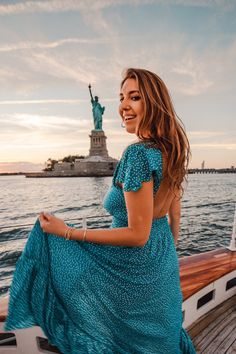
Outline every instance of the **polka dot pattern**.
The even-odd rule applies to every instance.
[[[123,183],[123,191],[136,191],[141,188],[143,182],[151,181],[150,180],[153,174],[154,180],[154,194],[159,187],[160,182],[162,177],[162,155],[160,150],[156,148],[152,148],[148,145],[143,143],[137,143],[128,146],[124,152],[122,157],[114,174],[113,179],[113,184]]]
[[[5,330],[40,325],[51,343],[57,346],[63,354],[192,354],[196,353],[190,338],[182,325],[182,295],[179,279],[179,265],[172,234],[166,217],[153,220],[149,239],[143,247],[133,247],[102,245],[87,242],[67,241],[54,235],[44,234],[38,221],[32,229],[24,251],[17,263],[10,294],[9,314],[5,326]],[[103,206],[112,216],[111,228],[120,228],[128,225],[128,217],[125,204],[124,191],[136,191],[142,186],[142,182],[154,178],[154,195],[159,188],[162,176],[162,156],[160,150],[150,146],[146,143],[137,143],[127,147],[115,171],[111,186],[104,199]],[[117,183],[123,183],[123,190]]]

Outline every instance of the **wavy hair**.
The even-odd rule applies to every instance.
[[[191,155],[189,142],[182,122],[175,112],[171,98],[167,88],[162,79],[156,74],[144,69],[130,68],[125,70],[121,84],[121,88],[125,81],[129,78],[135,79],[138,83],[140,94],[144,107],[144,113],[143,117],[139,123],[136,133],[140,140],[145,141],[151,141],[153,145],[161,150],[163,154],[163,176],[171,189],[175,192],[175,190],[183,192],[182,181],[186,179],[189,160]],[[149,138],[144,137],[148,131]]]

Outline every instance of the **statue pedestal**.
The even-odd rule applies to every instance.
[[[90,145],[89,156],[98,156],[109,157],[108,152],[106,145],[106,140],[107,138],[103,130],[92,130],[91,133],[91,135],[89,135],[90,139]]]

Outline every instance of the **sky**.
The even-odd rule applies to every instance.
[[[192,154],[190,168],[200,168],[204,159],[206,168],[220,168],[236,166],[236,112],[235,108],[236,90],[236,0],[89,0],[85,1],[63,0],[6,1],[0,0],[0,172],[40,170],[48,158],[60,159],[68,155],[88,155],[90,144],[89,134],[93,128],[93,122],[88,84],[92,85],[93,94],[99,96],[100,103],[106,107],[103,119],[103,129],[107,137],[107,145],[110,156],[119,159],[125,147],[136,138],[121,127],[121,119],[118,113],[119,97],[119,86],[124,69],[130,67],[144,68],[155,72],[163,79],[167,86],[174,103],[175,110],[184,124],[190,143]]]

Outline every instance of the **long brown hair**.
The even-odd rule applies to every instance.
[[[182,181],[186,178],[190,155],[191,155],[189,142],[182,122],[175,112],[171,98],[167,88],[162,79],[156,74],[144,69],[130,68],[124,72],[124,76],[121,83],[121,87],[128,78],[132,78],[136,80],[138,84],[141,97],[143,101],[144,109],[144,114],[137,128],[137,135],[139,139],[145,141],[145,140],[152,141],[154,145],[162,151],[163,155],[163,176],[166,180],[173,191],[179,190],[183,193]],[[148,139],[145,135],[147,131],[149,135]]]

